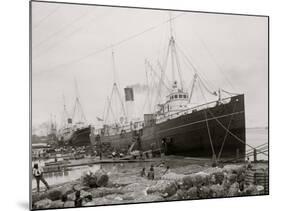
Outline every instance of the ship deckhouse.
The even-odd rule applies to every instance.
[[[164,106],[164,110],[163,112],[165,116],[168,115],[172,115],[170,114],[176,113],[180,111],[185,110],[187,109],[189,100],[189,96],[188,92],[184,91],[183,90],[178,88],[177,83],[177,81],[174,81],[173,86],[172,92],[166,97],[166,101],[163,106]]]

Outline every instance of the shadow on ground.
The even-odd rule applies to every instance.
[[[21,201],[16,203],[18,204],[17,205],[21,208],[27,210],[29,210],[29,203],[26,201]]]

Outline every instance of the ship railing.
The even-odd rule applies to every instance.
[[[143,126],[143,121],[138,121],[131,124],[132,123],[130,123],[121,127],[121,130],[126,131],[124,132],[129,132],[133,130],[138,130],[142,128]]]
[[[124,125],[116,127],[115,125],[115,127],[113,126],[107,129],[108,130],[104,133],[107,135],[117,135],[122,133],[123,132],[130,132],[134,130],[137,130],[142,129],[143,125],[144,122],[142,121],[136,121],[138,122],[133,122],[131,125],[131,123]]]
[[[209,108],[215,107],[218,103],[218,101],[212,101],[201,105],[199,105],[189,108],[167,115],[157,116],[156,119],[156,123],[159,123],[164,122],[170,119],[174,119],[180,116],[192,113],[192,112],[197,111],[203,110]],[[222,104],[226,104],[230,102],[233,97],[232,95],[232,97],[224,98],[220,100],[221,105]]]

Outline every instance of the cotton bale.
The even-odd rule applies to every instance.
[[[37,209],[44,209],[51,208],[52,204],[52,200],[48,199],[45,199],[38,201],[34,204],[34,208]]]
[[[62,192],[61,191],[57,189],[53,189],[53,190],[48,191],[48,197],[47,195],[48,199],[49,199],[53,201],[61,199],[62,195]]]
[[[198,193],[199,197],[200,198],[209,198],[210,196],[211,191],[209,187],[207,186],[202,186],[199,190],[199,195]]]
[[[198,197],[198,188],[196,187],[192,187],[190,188],[186,191],[187,199],[197,199]]]
[[[232,184],[229,189],[228,192],[227,196],[231,197],[238,196],[240,195],[239,186],[240,185],[236,182]]]
[[[175,194],[177,190],[177,186],[174,181],[162,180],[158,180],[156,184],[148,188],[146,192],[149,194],[157,193],[157,192],[161,194],[165,197],[171,196],[171,195]]]
[[[210,193],[211,197],[217,198],[215,197],[224,197],[225,195],[224,189],[222,185],[217,184],[215,185],[211,185],[210,187],[211,195]]]

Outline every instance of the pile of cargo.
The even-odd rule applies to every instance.
[[[105,172],[102,168],[94,172],[87,172],[83,173],[80,179],[53,187],[50,190],[43,193],[33,193],[32,197],[33,209],[47,208],[74,207],[75,193],[80,192],[83,202],[82,206],[144,202],[176,200],[201,199],[227,197],[268,194],[268,168],[251,169],[247,169],[245,165],[227,165],[221,168],[215,167],[188,165],[188,166],[171,169],[167,172],[164,164],[161,166],[154,167],[155,179],[149,179],[146,174],[141,176],[141,169],[137,168],[124,169],[115,171]]]
[[[84,202],[91,201],[92,199],[92,193],[87,191],[96,190],[96,188],[103,187],[107,185],[109,180],[107,173],[101,169],[100,169],[95,172],[88,171],[83,173],[80,179],[72,182],[66,183],[60,186],[51,188],[52,189],[45,192],[39,193],[32,193],[32,201],[33,207],[37,209],[46,208],[74,207],[75,193],[79,191]]]
[[[89,171],[84,173],[82,177],[81,178],[82,184],[91,188],[93,188],[105,186],[107,185],[109,178],[106,172],[101,169],[97,171],[93,173],[94,172]]]
[[[158,193],[165,198],[178,200],[183,199],[200,199],[211,198],[228,197],[252,195],[266,194],[268,189],[268,180],[266,176],[266,171],[260,172],[246,169],[245,165],[228,165],[222,168],[209,168],[200,172],[195,173],[187,175],[181,174],[170,173],[163,176],[155,185],[150,187],[147,191],[148,194]],[[253,175],[253,179],[249,181],[249,175]]]
[[[103,157],[107,157],[111,155],[114,150],[113,147],[112,147],[110,142],[102,142],[101,145],[94,145],[94,149],[96,152],[98,157],[99,154],[100,156],[100,150],[101,152]]]

